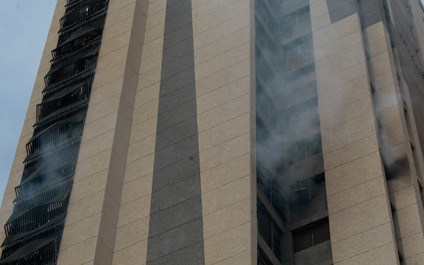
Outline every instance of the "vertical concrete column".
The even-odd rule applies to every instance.
[[[213,1],[193,0],[192,5],[195,73],[200,166],[205,264],[256,264],[256,184],[251,181],[255,179],[251,167],[255,160],[251,151],[252,145],[252,127],[255,123],[255,109],[251,102],[253,82],[251,68],[254,58],[251,54],[254,44],[250,30],[253,7],[250,0],[219,0]]]
[[[408,126],[405,122],[404,113],[404,109],[398,86],[396,68],[391,48],[390,39],[382,21],[365,29],[373,78],[373,84],[375,91],[374,96],[376,104],[376,108],[379,118],[381,136],[382,148],[390,170],[392,164],[401,164],[403,170],[396,170],[391,179],[387,181],[389,189],[391,201],[394,209],[394,220],[399,251],[404,259],[406,264],[419,264],[424,263],[424,244],[422,220],[422,205],[417,180],[413,170],[408,170],[409,167],[414,167],[414,158],[410,149],[408,133]],[[408,164],[408,160],[413,162]]]
[[[76,169],[61,247],[57,264],[112,264],[113,255],[124,176],[127,157],[134,106],[145,26],[146,11],[148,4],[148,0],[110,0],[94,81]]]
[[[332,249],[334,264],[399,264],[392,220],[390,204],[381,161],[369,80],[368,75],[362,33],[359,18],[356,13],[332,24],[330,22],[326,0],[312,0],[311,5],[311,11],[318,96],[326,180]],[[316,26],[313,21],[319,21]]]
[[[159,95],[161,75],[166,6],[166,0],[150,0],[147,15],[146,26],[141,59],[141,63],[138,75],[137,91],[135,95],[134,114],[131,123],[131,134],[120,208],[117,232],[114,250],[113,264],[144,265],[147,261],[147,252],[149,229],[151,197],[152,191],[152,181],[154,169],[155,147],[157,129]]]
[[[24,168],[23,162],[26,156],[26,145],[28,141],[33,135],[34,130],[32,126],[36,123],[36,105],[42,102],[42,90],[45,88],[44,77],[50,69],[52,56],[51,51],[56,48],[57,42],[59,37],[57,33],[60,28],[60,24],[59,19],[64,15],[65,11],[66,0],[58,0],[56,6],[46,42],[40,63],[33,90],[31,96],[22,131],[19,140],[14,159],[0,210],[0,242],[3,242],[5,238],[4,225],[11,215],[14,206],[13,201],[16,196],[14,188],[20,184]]]

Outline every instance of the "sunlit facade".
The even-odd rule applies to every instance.
[[[152,264],[281,265],[424,264],[423,158],[424,124],[424,71],[422,49],[424,45],[424,6],[416,0],[58,0],[0,213],[2,249],[0,264]]]

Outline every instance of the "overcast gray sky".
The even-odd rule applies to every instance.
[[[30,97],[33,87],[42,53],[53,14],[56,2],[55,0],[0,0],[0,7],[0,121],[0,203],[1,203],[13,160],[26,113]]]

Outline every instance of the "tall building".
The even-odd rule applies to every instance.
[[[423,158],[424,128],[424,7],[418,0],[58,0],[15,158],[0,211],[2,251],[0,264],[63,264],[129,265],[133,264],[224,265],[285,265],[424,264]]]

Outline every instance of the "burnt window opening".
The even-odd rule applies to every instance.
[[[88,69],[84,71],[79,73],[71,79],[67,80],[64,80],[58,83],[46,86],[42,91],[43,95],[43,101],[50,99],[50,98],[55,96],[57,93],[66,89],[70,89],[69,87],[81,84],[85,82],[87,82],[90,89],[91,89],[91,84],[94,78],[94,69]]]
[[[256,23],[255,28],[256,40],[257,46],[261,47],[261,51],[269,58],[272,58],[273,52],[275,52],[277,47],[273,35],[271,35],[270,31],[260,23]]]
[[[35,134],[29,141],[26,146],[27,153],[28,157],[38,155],[52,149],[56,148],[61,145],[67,143],[71,143],[74,141],[78,141],[82,134],[84,123],[84,119],[81,114],[81,116],[74,116],[57,122]]]
[[[76,24],[71,27],[66,28],[61,28],[58,33],[59,34],[58,45],[59,46],[63,45],[65,43],[69,42],[82,35],[89,29],[99,27],[103,27],[105,19],[106,13],[106,9],[103,10],[103,11],[96,14],[84,20],[83,20]]]
[[[293,81],[302,77],[308,74],[316,72],[315,71],[315,64],[313,63],[310,64],[305,66],[299,69],[292,72],[286,72],[284,76],[284,80],[287,82],[293,82]]]
[[[22,183],[15,188],[15,192],[18,197],[26,193],[32,192],[36,190],[42,189],[50,184],[51,176],[58,176],[62,179],[73,177],[72,176],[75,170],[76,165],[75,161],[67,164],[60,165],[56,168],[45,171],[40,171],[39,174],[33,174],[24,181],[20,182]]]
[[[307,178],[297,180],[290,185],[290,206],[293,210],[301,204],[305,205],[309,203],[315,198],[324,195],[326,192],[325,173],[323,172]]]
[[[274,102],[269,94],[264,88],[258,80],[256,82],[256,97],[257,111],[259,111],[268,121],[271,125],[275,125],[277,121],[279,116],[279,112]]]
[[[261,163],[260,158],[257,163],[257,171],[256,169],[257,176],[257,182],[258,188],[262,191],[277,213],[282,220],[284,221],[288,219],[288,199],[284,196],[285,192],[282,191],[283,185],[272,175],[271,171],[264,167],[262,161]]]
[[[37,121],[33,126],[35,130],[37,133],[41,130],[48,127],[54,123],[57,122],[62,119],[66,119],[72,117],[70,116],[78,115],[82,112],[85,115],[88,105],[88,98],[78,102],[62,107],[54,111],[50,114]]]
[[[312,38],[312,34],[308,34],[304,36],[303,36],[288,43],[283,45],[283,47],[285,54],[285,63],[288,64],[298,64],[299,61],[306,62],[313,61],[314,59],[313,45]]]
[[[256,140],[258,143],[262,143],[271,141],[272,142],[276,142],[274,141],[273,141],[273,137],[269,129],[265,124],[263,120],[257,115],[256,120]]]
[[[322,151],[316,84],[312,33],[309,6],[305,0],[295,6],[287,5],[288,9],[297,11],[283,10],[282,1],[276,1],[280,7],[277,11],[268,9],[270,5],[268,0],[255,1],[257,9],[264,5],[267,10],[260,10],[255,13],[255,26],[256,108],[256,148],[258,203],[258,234],[272,250],[272,244],[279,241],[272,238],[273,224],[280,228],[288,229],[318,213],[325,217],[327,209],[325,204],[325,177],[323,172]],[[279,245],[282,250],[280,259],[285,263],[294,262],[294,257],[291,235],[281,233],[279,237],[280,241]],[[270,27],[265,21],[273,18],[268,16],[268,11],[276,13],[279,20],[279,25],[277,32],[271,32]],[[269,257],[274,257],[270,253],[268,248],[262,245],[263,240],[260,245]],[[303,187],[308,187],[304,198]],[[260,202],[264,204],[265,210],[261,209]],[[300,185],[302,190],[296,191]]]
[[[94,69],[96,65],[97,61],[97,51],[92,52],[94,53],[89,53],[81,58],[76,58],[70,62],[62,66],[52,67],[51,69],[44,78],[46,86],[61,82],[65,80],[71,79],[77,75],[81,72],[85,71],[88,69]]]
[[[255,3],[255,15],[266,25],[270,32],[277,32],[278,28],[278,23],[276,18],[273,14],[272,9],[275,8],[272,3],[273,2],[267,2],[271,4],[269,5],[262,0],[256,0]]]
[[[274,92],[275,90],[275,86],[276,74],[271,61],[270,58],[273,58],[270,51],[268,50],[269,55],[267,56],[263,56],[262,52],[264,51],[256,46],[255,50],[256,56],[257,78],[258,79],[260,80],[263,85],[267,87],[270,91]]]
[[[389,157],[384,151],[382,157],[385,174],[387,180],[393,179],[403,174],[409,174],[410,170],[409,162],[408,158],[406,154],[401,155],[400,157],[394,158]]]
[[[295,252],[299,252],[330,240],[330,234],[328,218],[329,217],[325,218],[297,229],[292,232],[293,234],[294,248]]]
[[[283,42],[290,42],[293,38],[297,38],[304,35],[311,33],[311,22],[309,5],[305,7],[286,15],[282,17],[280,22],[282,31],[282,36]]]
[[[312,47],[313,44],[312,39],[312,33],[299,37],[299,38],[287,43],[283,45],[283,49],[286,51],[290,51],[290,50],[298,48],[300,46],[305,45],[309,45]]]
[[[289,165],[292,165],[322,153],[321,133],[316,133],[310,137],[303,139],[292,144],[292,145],[289,150],[289,157],[288,161]]]
[[[283,250],[282,245],[282,240],[283,234],[276,223],[266,209],[262,202],[258,198],[257,202],[258,228],[259,233],[272,251],[279,261],[281,261],[282,253]]]
[[[273,264],[269,259],[263,250],[258,246],[257,253],[258,260],[257,261],[258,265],[273,265]]]
[[[41,119],[43,119],[58,110],[65,107],[88,99],[90,94],[90,83],[80,83],[73,86],[68,87],[60,92],[55,94],[36,106],[36,113],[37,123]]]
[[[52,65],[52,69],[59,69],[59,68],[67,65],[77,60],[78,59],[88,58],[97,55],[100,47],[100,43],[101,39],[102,38],[98,37],[85,44],[82,48],[69,53],[58,56],[54,58],[50,61]]]
[[[102,33],[104,25],[91,25],[84,28],[81,28],[76,31],[67,39],[55,49],[52,52],[53,58],[55,58],[77,50],[83,48],[87,44],[88,44],[92,41],[94,41],[100,37]]]
[[[36,106],[36,121],[33,135],[26,145],[27,156],[24,161],[24,168],[21,182],[15,189],[16,196],[14,209],[5,226],[6,237],[2,245],[2,252],[0,264],[55,264],[57,259],[69,200],[88,103],[92,83],[106,15],[108,0],[97,0],[75,1],[68,0],[64,17],[60,20],[61,26],[57,48],[52,51],[51,69],[45,78],[45,85],[42,102]]]
[[[60,20],[61,27],[66,28],[86,19],[101,10],[107,7],[107,1],[101,0],[90,0],[86,1],[82,1],[76,2],[72,5],[69,5],[65,14]]]
[[[305,7],[294,12],[284,16],[281,21],[283,27],[292,27],[299,24],[310,21],[310,10],[309,5]]]
[[[291,106],[285,110],[286,114],[292,122],[301,121],[302,121],[313,118],[319,116],[318,109],[318,100],[317,96],[312,98],[304,101],[295,105]]]

